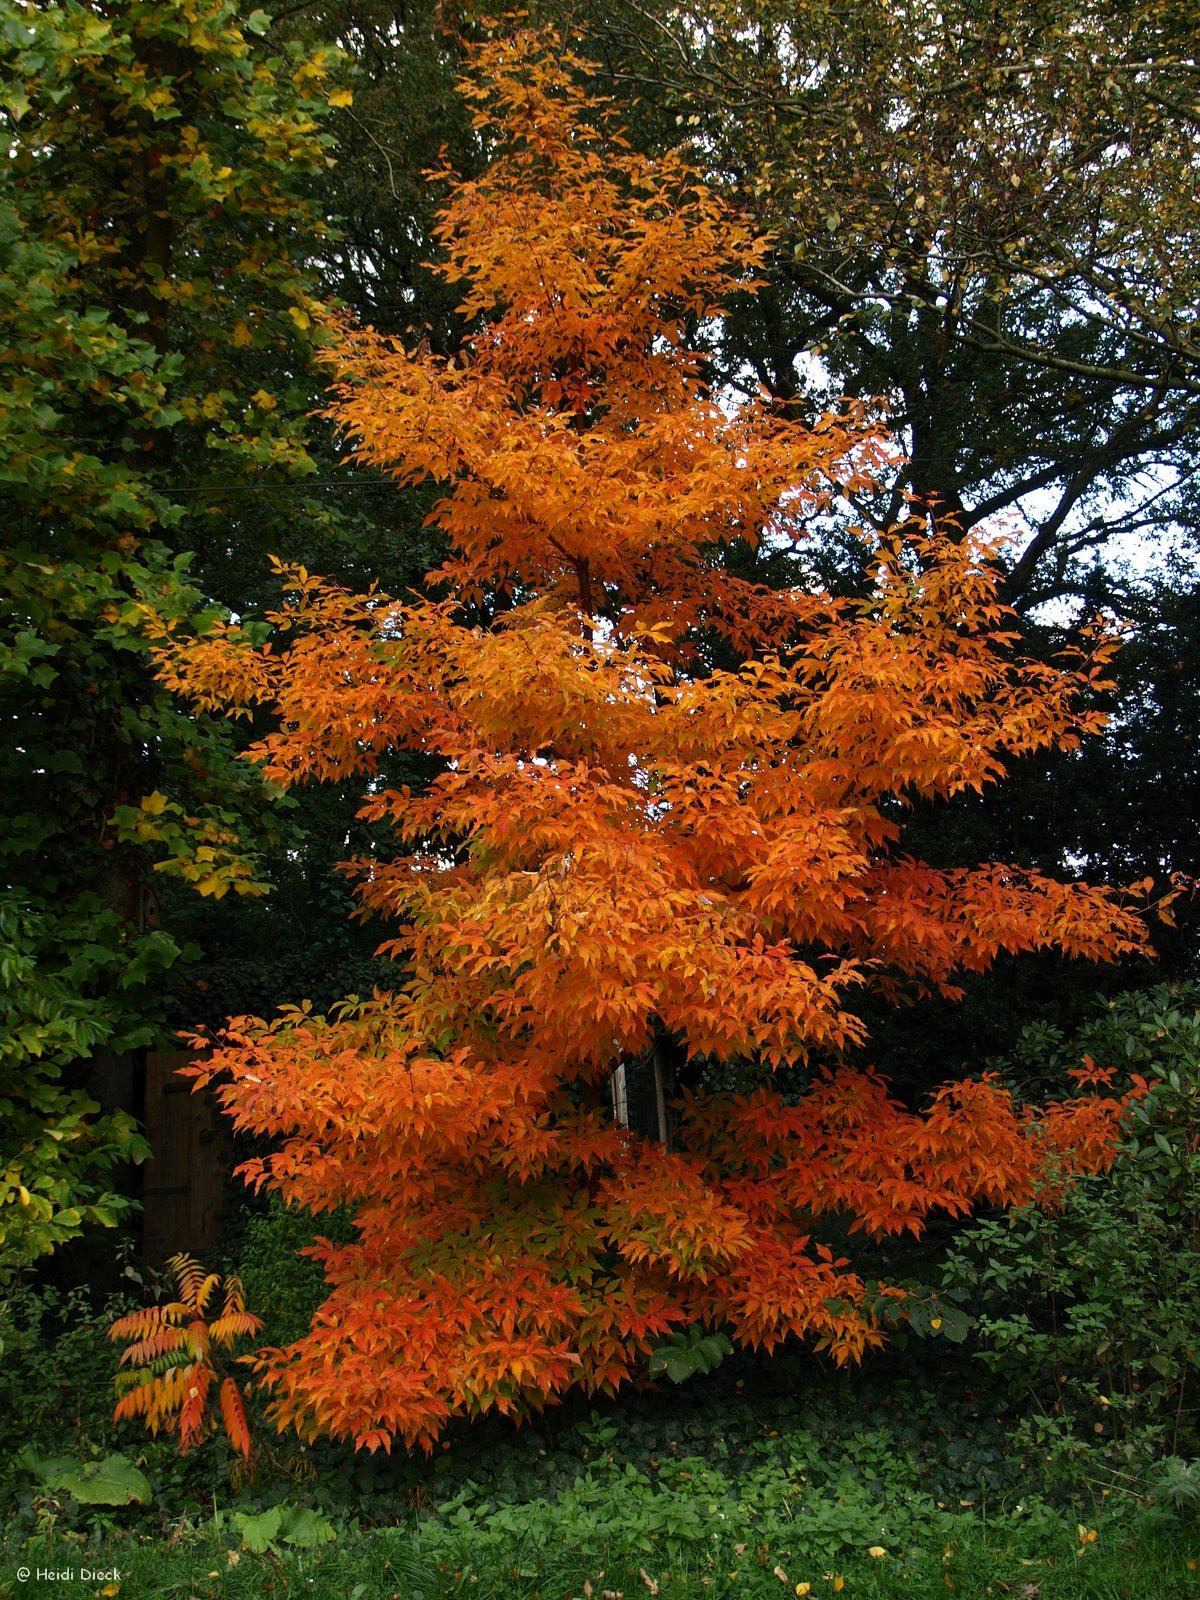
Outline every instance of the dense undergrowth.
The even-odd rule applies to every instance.
[[[106,1581],[136,1595],[313,1594],[429,1600],[451,1595],[541,1600],[611,1595],[891,1595],[1162,1596],[1196,1594],[1200,1532],[1162,1465],[1130,1484],[1096,1448],[1092,1476],[1057,1483],[1041,1461],[1013,1442],[1023,1419],[1008,1410],[1005,1387],[963,1353],[930,1346],[884,1358],[859,1374],[836,1374],[799,1359],[739,1360],[672,1393],[654,1392],[515,1432],[499,1424],[464,1430],[430,1460],[361,1458],[327,1447],[268,1455],[256,1480],[234,1488],[217,1456],[180,1463],[159,1443],[138,1456],[154,1493],[151,1506],[88,1507],[29,1483],[16,1490],[0,1595],[18,1567],[107,1574],[84,1591],[104,1593]],[[33,1577],[19,1592],[50,1593]]]

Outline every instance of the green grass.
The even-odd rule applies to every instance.
[[[179,1529],[171,1540],[147,1542],[131,1536],[94,1542],[61,1534],[5,1548],[0,1569],[0,1596],[8,1600],[103,1594],[104,1577],[83,1578],[119,1569],[119,1595],[144,1600],[245,1600],[267,1594],[274,1600],[450,1600],[581,1600],[619,1594],[630,1600],[657,1593],[665,1600],[782,1600],[807,1581],[813,1600],[844,1594],[848,1600],[885,1600],[953,1594],[968,1599],[1008,1595],[1024,1600],[1190,1600],[1200,1595],[1200,1531],[1164,1527],[1136,1515],[1098,1529],[1095,1542],[1080,1544],[1075,1523],[1037,1519],[1025,1536],[1017,1529],[963,1526],[957,1538],[942,1548],[893,1552],[877,1559],[854,1552],[834,1564],[808,1558],[800,1546],[786,1556],[762,1545],[741,1550],[718,1537],[703,1555],[665,1545],[646,1554],[613,1546],[589,1550],[520,1540],[475,1551],[468,1535],[454,1544],[414,1526],[345,1534],[312,1551],[254,1553],[239,1548],[235,1537],[206,1528]],[[38,1569],[74,1573],[71,1579],[37,1578]],[[22,1564],[34,1572],[25,1582],[15,1576]]]

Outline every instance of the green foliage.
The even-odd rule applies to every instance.
[[[707,1333],[700,1327],[694,1325],[661,1342],[653,1351],[649,1359],[648,1369],[651,1375],[665,1374],[673,1383],[679,1383],[698,1373],[708,1373],[715,1369],[725,1358],[733,1353],[733,1344],[723,1332]]]
[[[1069,1038],[1056,1025],[1036,1024],[1024,1027],[1012,1059],[1004,1067],[1022,1093],[1031,1096],[1062,1091],[1066,1073],[1088,1056],[1100,1066],[1111,1066],[1149,1078],[1187,1078],[1196,1073],[1200,1052],[1200,986],[1184,983],[1139,989],[1093,1002],[1091,1014]]]
[[[766,1548],[775,1563],[828,1563],[878,1544],[897,1551],[945,1542],[967,1519],[959,1512],[940,1511],[931,1498],[914,1487],[898,1461],[900,1482],[872,1485],[850,1471],[830,1482],[817,1453],[809,1454],[802,1434],[785,1472],[767,1463],[740,1473],[700,1457],[680,1456],[643,1469],[615,1459],[601,1459],[553,1496],[497,1506],[486,1488],[470,1485],[438,1507],[437,1520],[421,1527],[420,1546],[426,1553],[481,1568],[499,1565],[507,1554],[515,1558],[521,1548],[579,1551],[579,1567],[605,1561],[618,1551],[644,1559],[702,1555],[717,1546],[731,1554],[735,1546]]]
[[[68,1080],[69,1069],[99,1049],[116,1050],[133,1047],[152,1038],[152,1022],[133,1013],[122,991],[150,981],[177,953],[171,941],[157,932],[129,938],[118,917],[89,896],[61,909],[0,894],[0,1186],[0,1280],[17,1267],[48,1252],[90,1225],[113,1227],[129,1214],[132,1203],[111,1185],[113,1169],[126,1162],[143,1159],[149,1151],[131,1116],[118,1110],[102,1116],[97,1102]]]
[[[936,1289],[923,1282],[912,1280],[903,1283],[903,1296],[879,1292],[868,1298],[870,1310],[884,1329],[892,1348],[904,1349],[911,1339],[944,1339],[954,1344],[962,1344],[969,1335],[974,1319],[963,1307],[969,1293],[961,1286],[950,1286]]]
[[[0,557],[0,791],[4,806],[0,975],[8,1043],[0,1059],[0,1155],[5,1221],[0,1269],[31,1262],[90,1224],[112,1225],[126,1208],[111,1168],[146,1154],[121,1106],[133,1103],[130,1053],[166,1039],[163,976],[182,944],[160,927],[155,878],[176,877],[207,895],[263,892],[250,845],[270,834],[273,799],[221,723],[187,714],[154,683],[151,649],[169,626],[204,630],[215,616],[211,545],[226,547],[237,519],[228,495],[307,477],[315,470],[305,442],[316,380],[309,380],[311,287],[304,258],[329,231],[308,190],[327,158],[323,125],[336,95],[337,50],[269,42],[228,0],[144,0],[114,9],[68,0],[18,2],[0,14],[0,121],[7,178],[0,204],[0,331],[7,401],[0,409],[0,501],[7,535]]]
[[[326,1294],[324,1274],[314,1261],[301,1253],[313,1244],[314,1228],[312,1216],[271,1197],[264,1212],[247,1216],[239,1235],[229,1248],[229,1269],[241,1282],[247,1301],[264,1320],[263,1342],[273,1345],[284,1345],[302,1337]],[[322,1219],[321,1233],[337,1241],[348,1240],[353,1234],[348,1222],[340,1214]]]
[[[1161,1507],[1166,1513],[1194,1517],[1200,1514],[1200,1463],[1172,1455],[1163,1458],[1158,1462],[1150,1476],[1149,1499],[1152,1505]]]
[[[597,1600],[660,1594],[663,1600],[787,1600],[806,1582],[811,1600],[909,1600],[954,1592],[962,1600],[984,1600],[1004,1594],[1053,1600],[1192,1600],[1195,1594],[1194,1563],[1200,1541],[1180,1528],[1155,1525],[1146,1517],[1085,1528],[1095,1541],[1081,1542],[1075,1519],[1044,1514],[1013,1524],[966,1527],[947,1545],[901,1561],[890,1552],[876,1559],[861,1551],[831,1567],[815,1560],[782,1567],[762,1545],[739,1553],[719,1543],[705,1552],[659,1552],[642,1558],[615,1548],[589,1559],[575,1550],[527,1544],[489,1550],[468,1538],[453,1548],[408,1526],[365,1531],[340,1529],[338,1539],[316,1549],[236,1550],[211,1525],[178,1527],[169,1545],[110,1540],[89,1549],[82,1561],[92,1569],[117,1565],[122,1586],[147,1600],[166,1600],[177,1595],[223,1595],[229,1600],[254,1600],[266,1593],[278,1600],[303,1600],[313,1594],[338,1595],[346,1600],[467,1600]],[[6,1568],[82,1566],[81,1548],[66,1538],[41,1539],[3,1548]],[[26,1584],[38,1600],[52,1590]]]
[[[1047,1406],[1048,1415],[1030,1417],[1023,1434],[1029,1448],[1060,1463],[1067,1476],[1097,1469],[1097,1443],[1106,1445],[1109,1466],[1125,1471],[1159,1449],[1194,1448],[1197,1442],[1197,1383],[1200,1378],[1200,1258],[1194,1245],[1200,1229],[1200,990],[1164,988],[1117,999],[1069,1045],[1054,1029],[1028,1035],[1020,1068],[1027,1078],[1035,1067],[1041,1080],[1067,1060],[1092,1059],[1155,1079],[1151,1090],[1130,1109],[1127,1132],[1110,1175],[1072,1186],[1059,1206],[1020,1208],[1001,1219],[980,1221],[962,1237],[947,1263],[946,1282],[975,1297],[983,1359],[1014,1388],[1025,1388]]]
[[[97,1313],[86,1290],[78,1288],[66,1293],[17,1283],[9,1285],[0,1301],[0,1503],[28,1502],[28,1474],[20,1465],[21,1453],[32,1443],[40,1455],[89,1461],[111,1456],[119,1442],[111,1423],[111,1396],[116,1357],[104,1337],[105,1319]]]
[[[310,1549],[332,1541],[336,1536],[333,1525],[328,1518],[310,1509],[282,1503],[260,1513],[234,1512],[233,1522],[246,1548],[254,1552],[276,1551],[282,1546]]]
[[[34,1475],[49,1493],[65,1492],[83,1505],[122,1506],[135,1502],[148,1503],[151,1497],[151,1486],[144,1474],[124,1455],[114,1454],[100,1460],[82,1462],[76,1459],[44,1456],[33,1450],[25,1450],[18,1457],[18,1464]]]

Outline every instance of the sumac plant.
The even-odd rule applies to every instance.
[[[1105,1167],[1123,1101],[1101,1090],[1029,1112],[988,1077],[943,1088],[922,1115],[900,1105],[877,1074],[843,1064],[864,1034],[854,1003],[870,985],[948,990],[1004,953],[1051,949],[1093,961],[1141,948],[1142,924],[1116,893],[1000,863],[941,871],[903,853],[905,804],[985,788],[1022,752],[1076,743],[1099,724],[1088,704],[1111,651],[1098,635],[1056,665],[1022,659],[986,551],[912,518],[874,546],[864,595],[837,599],[813,584],[772,591],[723,557],[801,541],[825,506],[868,482],[891,446],[859,403],[802,424],[761,399],[738,406],[710,392],[694,334],[752,281],[765,251],[680,152],[651,160],[628,148],[581,62],[556,40],[526,32],[477,48],[465,87],[490,163],[477,181],[453,183],[440,223],[444,275],[462,286],[466,343],[451,359],[342,324],[330,413],[357,461],[444,491],[432,516],[451,552],[421,597],[352,594],[297,567],[267,645],[260,626],[179,643],[163,660],[166,679],[201,705],[276,719],[253,752],[274,784],[362,779],[379,853],[350,863],[365,914],[384,919],[398,986],[316,1016],[307,1006],[230,1023],[194,1076],[213,1081],[238,1128],[275,1146],[243,1167],[247,1180],[317,1214],[345,1207],[356,1220],[353,1243],[317,1242],[329,1293],[304,1337],[258,1356],[278,1422],[376,1447],[431,1442],[454,1412],[524,1412],[566,1392],[618,1387],[673,1330],[707,1329],[754,1348],[801,1336],[844,1362],[881,1341],[877,1293],[813,1233],[835,1212],[874,1236],[921,1228],[929,1213],[1028,1200],[1045,1172]],[[762,1086],[745,1095],[700,1092],[705,1061],[762,1068]],[[386,756],[416,751],[437,774],[421,791],[386,786]],[[625,1115],[638,1074],[657,1091],[657,1119]],[[781,1064],[809,1075],[786,1100],[766,1085]]]
[[[213,1399],[232,1450],[246,1457],[251,1453],[251,1438],[241,1389],[224,1364],[220,1351],[231,1352],[239,1341],[258,1333],[262,1320],[246,1310],[240,1281],[232,1277],[225,1282],[220,1315],[212,1315],[214,1297],[222,1281],[183,1253],[170,1258],[168,1264],[176,1279],[178,1299],[154,1305],[119,1319],[109,1328],[110,1339],[127,1341],[117,1379],[120,1395],[113,1420],[140,1418],[155,1435],[161,1430],[178,1433],[181,1454],[185,1454],[209,1434],[215,1424],[210,1403]]]

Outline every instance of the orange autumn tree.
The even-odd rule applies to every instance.
[[[477,48],[465,90],[492,161],[479,181],[454,183],[439,233],[471,334],[456,359],[403,349],[368,330],[342,328],[332,415],[358,460],[445,490],[433,516],[451,551],[425,596],[351,595],[296,568],[269,646],[238,626],[172,650],[163,670],[174,685],[209,707],[272,709],[278,726],[255,749],[274,783],[363,778],[363,816],[396,842],[396,855],[352,862],[364,913],[386,921],[398,987],[317,1017],[307,1008],[232,1021],[195,1078],[214,1080],[238,1128],[274,1143],[244,1174],[316,1214],[345,1206],[356,1222],[352,1244],[317,1243],[329,1294],[303,1339],[258,1357],[278,1421],[369,1447],[431,1442],[454,1411],[527,1411],[572,1388],[615,1389],[673,1329],[717,1330],[752,1348],[802,1336],[844,1361],[878,1343],[877,1292],[813,1236],[834,1212],[875,1236],[921,1228],[929,1213],[1027,1200],[1046,1171],[1103,1168],[1123,1103],[1103,1087],[1031,1114],[989,1078],[944,1088],[923,1115],[901,1107],[877,1075],[840,1064],[865,1035],[854,1002],[872,984],[943,989],[1004,953],[1051,948],[1094,961],[1140,948],[1141,924],[1110,892],[1003,865],[939,871],[899,852],[903,806],[993,784],[1020,753],[1076,743],[1098,723],[1086,704],[1109,647],[1057,666],[1020,660],[986,552],[903,528],[875,550],[869,594],[854,601],[800,587],[775,592],[732,575],[725,549],[800,538],[813,514],[869,478],[887,441],[859,405],[804,426],[763,402],[734,407],[709,392],[693,334],[749,283],[764,249],[678,154],[651,161],[627,148],[580,60],[528,32]],[[679,1094],[666,1140],[615,1117],[613,1091],[666,1043],[689,1064],[810,1065],[806,1093]],[[435,758],[439,774],[419,793],[384,786],[380,758],[400,748]],[[713,641],[741,666],[715,668]]]

